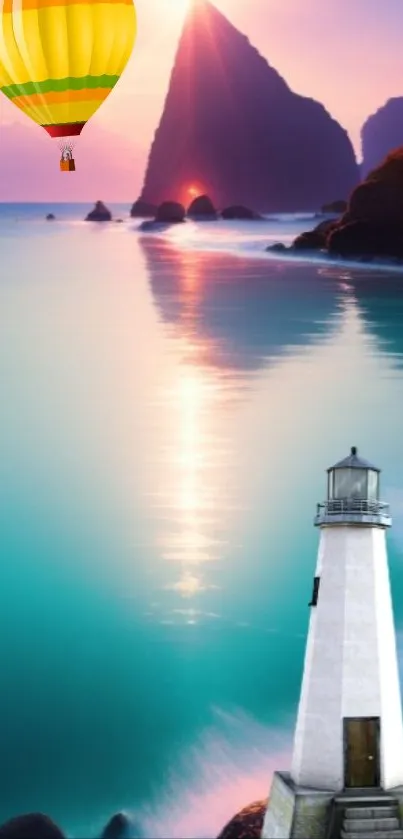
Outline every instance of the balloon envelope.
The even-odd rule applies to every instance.
[[[54,137],[77,136],[86,123],[97,110],[116,84],[128,61],[133,47],[136,33],[136,16],[133,0],[0,0],[0,89],[17,107]]]

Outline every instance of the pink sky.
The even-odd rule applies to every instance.
[[[82,200],[133,201],[139,193],[148,151],[162,109],[178,38],[188,0],[136,0],[138,16],[138,38],[134,52],[124,75],[107,101],[84,131],[76,149],[77,172],[73,175],[58,173],[58,142],[50,140],[40,128],[34,126],[1,96],[0,111],[0,201],[28,200],[67,201]],[[391,97],[403,95],[403,54],[400,49],[403,32],[403,5],[401,0],[295,0],[215,0],[215,4],[251,41],[287,81],[293,90],[321,101],[335,118],[348,130],[358,155],[360,151],[360,129],[366,118]]]

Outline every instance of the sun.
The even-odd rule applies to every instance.
[[[192,198],[193,198],[197,197],[200,193],[199,189],[196,186],[192,185],[190,186],[189,186],[187,191],[189,196]]]

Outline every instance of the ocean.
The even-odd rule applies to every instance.
[[[127,809],[147,837],[214,837],[237,809],[268,794],[273,769],[288,769],[301,675],[318,535],[312,524],[317,502],[325,497],[325,469],[348,453],[352,445],[382,468],[382,496],[391,503],[394,525],[387,537],[399,644],[403,626],[403,278],[402,269],[274,259],[263,251],[272,241],[288,241],[317,222],[304,214],[255,222],[186,223],[158,235],[141,233],[138,220],[128,220],[128,205],[112,208],[123,224],[91,225],[82,222],[91,205],[0,205],[0,656],[0,822],[20,812],[45,811],[72,837],[96,837],[114,811]],[[47,212],[57,215],[56,222],[44,221]]]

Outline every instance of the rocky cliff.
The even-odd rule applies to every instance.
[[[141,199],[157,205],[168,198],[188,205],[190,196],[206,192],[219,209],[232,204],[245,204],[258,212],[314,210],[337,197],[347,198],[359,179],[359,173],[351,143],[346,133],[319,103],[293,93],[283,79],[232,24],[207,0],[193,0],[181,35],[162,116],[151,149]]]
[[[367,175],[371,170],[378,166],[391,151],[403,145],[403,96],[390,99],[364,123],[361,133],[363,158],[362,171],[363,175]]]

